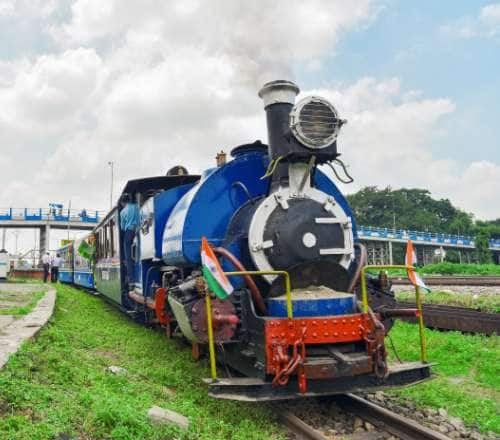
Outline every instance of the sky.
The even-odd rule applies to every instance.
[[[287,79],[297,82],[304,96],[313,93],[329,98],[347,122],[339,137],[339,150],[356,182],[340,187],[349,194],[367,185],[428,188],[434,197],[449,198],[453,204],[481,219],[500,218],[500,15],[500,2],[462,0],[433,1],[361,0],[260,1],[226,0],[0,0],[0,207],[47,207],[50,201],[87,209],[108,209],[110,196],[110,160],[114,163],[114,199],[128,179],[163,174],[172,166],[180,163],[194,173],[213,166],[216,152],[259,139],[266,141],[265,117],[257,92],[266,80]],[[30,246],[34,232],[25,232],[23,246]],[[13,231],[8,233],[8,247],[14,243]]]

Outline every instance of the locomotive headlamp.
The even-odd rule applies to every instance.
[[[290,114],[290,127],[294,136],[300,143],[309,148],[314,149],[322,149],[331,145],[336,139],[341,127],[346,121],[339,118],[336,110],[333,105],[323,98],[314,96],[310,96],[303,99],[294,106]]]

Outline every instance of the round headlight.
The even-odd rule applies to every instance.
[[[340,128],[346,121],[339,118],[336,109],[327,100],[314,96],[303,98],[294,106],[290,114],[290,127],[294,135],[298,141],[307,147],[313,149],[321,149],[329,146],[335,141],[338,135]]]

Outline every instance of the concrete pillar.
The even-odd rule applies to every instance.
[[[1,247],[0,249],[5,250],[6,240],[6,228],[3,228],[2,231],[2,240]]]
[[[443,263],[444,261],[444,250],[442,246],[440,246],[440,262]]]
[[[392,241],[390,241],[388,242],[389,260],[389,264],[392,265],[394,264],[393,259],[393,254]]]
[[[40,259],[48,250],[49,252],[50,244],[50,226],[48,223],[47,225],[40,227],[39,245],[40,255]]]

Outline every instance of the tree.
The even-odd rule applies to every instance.
[[[489,249],[489,245],[490,235],[487,229],[485,227],[484,229],[480,229],[478,233],[475,238],[475,243],[477,258],[479,263],[484,264],[488,263],[492,263],[492,254]]]
[[[474,229],[472,215],[454,207],[448,199],[437,200],[432,198],[429,191],[422,189],[412,189],[404,188],[397,190],[393,190],[389,187],[382,189],[371,186],[362,189],[356,193],[346,196],[354,212],[358,224],[390,228],[395,227],[399,229],[427,231],[465,235],[472,234]]]

